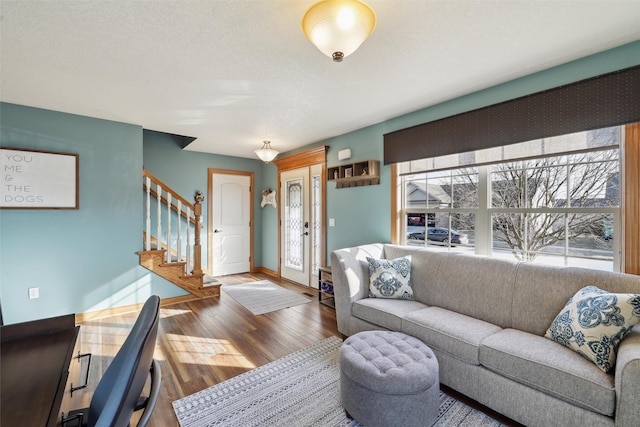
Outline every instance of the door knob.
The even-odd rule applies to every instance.
[[[309,234],[309,232],[304,232],[303,234],[304,236],[308,236]]]
[[[213,233],[214,232],[215,233],[219,233],[223,231],[223,230],[218,229],[214,229]]]

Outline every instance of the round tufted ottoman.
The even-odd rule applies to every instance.
[[[342,402],[348,415],[367,427],[416,426],[430,426],[437,419],[439,404],[439,372],[437,359],[431,349],[420,340],[399,332],[381,331],[368,331],[358,333],[346,339],[340,349],[340,382]]]

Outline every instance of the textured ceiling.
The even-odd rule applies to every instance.
[[[251,158],[263,139],[269,139],[276,150],[287,151],[563,63],[640,39],[640,1],[522,0],[370,0],[366,2],[377,12],[378,24],[372,36],[354,54],[338,64],[321,54],[302,34],[299,22],[314,0],[124,1],[120,0],[0,1],[0,97],[2,101],[136,124],[144,128],[198,138],[187,149]]]

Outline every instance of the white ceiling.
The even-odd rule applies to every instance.
[[[351,56],[338,64],[322,54],[302,35],[301,16],[316,0],[182,0],[128,1],[122,0],[0,1],[0,97],[2,101],[136,124],[154,130],[198,138],[187,149],[250,158],[264,139],[270,139],[275,150],[286,151],[339,135],[487,87],[640,39],[640,0],[440,0],[367,0],[378,16],[378,26],[370,38]]]

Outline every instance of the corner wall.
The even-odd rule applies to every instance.
[[[4,322],[8,324],[72,313],[80,313],[143,302],[153,293],[165,298],[185,294],[182,290],[138,265],[137,251],[141,249],[143,224],[142,159],[142,128],[138,126],[5,103],[0,103],[0,140],[3,147],[8,147],[79,154],[79,210],[0,210],[0,293]],[[39,287],[40,298],[30,300],[27,293],[29,287]]]

